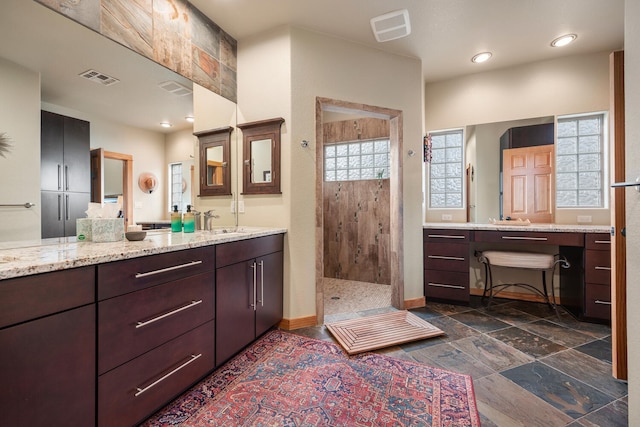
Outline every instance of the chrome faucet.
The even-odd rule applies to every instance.
[[[204,213],[204,229],[207,230],[211,230],[212,228],[212,220],[215,218],[220,218],[220,216],[216,214],[213,214],[214,210],[209,210]]]

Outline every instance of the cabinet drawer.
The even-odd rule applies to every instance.
[[[214,322],[211,321],[165,344],[98,378],[98,423],[99,427],[110,426],[118,427],[135,425],[149,416],[212,370],[214,365]]]
[[[584,247],[584,233],[578,233],[551,232],[507,231],[493,231],[479,230],[475,232],[475,242],[502,243],[508,242],[529,244],[533,245],[540,244],[564,246],[573,246]]]
[[[471,231],[465,230],[439,229],[424,229],[423,232],[423,238],[424,242],[437,243],[447,242],[451,243],[468,244],[471,239]]]
[[[214,285],[215,273],[211,272],[146,289],[122,296],[99,302],[98,307],[98,373],[104,373],[143,353],[152,349],[177,336],[214,318],[215,302]]]
[[[585,316],[592,318],[611,320],[611,286],[587,283],[586,285],[585,304]]]
[[[611,282],[611,260],[609,251],[587,250],[586,252],[585,275],[585,281],[588,283],[604,284],[609,285]]]
[[[282,234],[268,236],[220,244],[215,246],[216,254],[216,263],[217,267],[222,267],[239,262],[245,261],[254,258],[283,250],[283,243],[284,235]]]
[[[0,328],[76,307],[95,302],[95,268],[92,266],[4,280],[0,281]]]
[[[430,270],[463,271],[469,273],[469,246],[459,244],[447,243],[431,244],[427,242],[424,249],[424,268]]]
[[[213,247],[199,248],[148,256],[98,265],[98,299],[102,300],[174,280],[192,276],[208,271],[213,271],[215,267],[214,251]]]
[[[469,288],[469,272],[455,272],[447,271],[425,270],[424,281],[425,297],[437,298],[455,301],[465,302],[469,302],[470,297]]]
[[[589,250],[593,250],[610,251],[611,245],[611,238],[610,234],[606,233],[587,233],[585,236],[585,247]]]

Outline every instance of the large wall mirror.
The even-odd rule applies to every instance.
[[[153,172],[159,179],[158,191],[146,195],[135,186],[126,203],[133,208],[132,223],[138,220],[168,219],[169,193],[169,164],[186,159],[196,159],[194,180],[199,175],[197,140],[193,133],[202,130],[236,125],[236,104],[202,87],[154,62],[34,1],[8,0],[3,5],[6,12],[0,19],[0,57],[40,75],[40,103],[49,110],[83,119],[91,122],[91,147],[131,155],[135,160],[132,165],[134,182],[143,172]],[[229,210],[229,203],[225,201],[224,218],[225,224],[237,224],[237,215]],[[194,204],[201,210],[211,209],[214,204],[195,195]],[[230,178],[225,181],[227,195],[236,194],[237,179]],[[92,80],[81,75],[90,70],[96,71]],[[168,128],[159,127],[161,122],[172,123]],[[179,151],[174,141],[182,139]],[[213,111],[210,105],[223,105]],[[228,151],[236,149],[232,141]],[[34,119],[33,127],[40,126]],[[222,204],[218,211],[223,214]],[[195,122],[186,121],[194,117]]]

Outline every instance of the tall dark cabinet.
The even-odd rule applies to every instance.
[[[45,111],[41,111],[41,189],[42,217],[41,226],[42,238],[72,236],[76,235],[76,218],[84,217],[90,198],[90,126],[89,122]]]

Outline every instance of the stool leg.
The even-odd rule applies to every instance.
[[[482,263],[484,264],[485,275],[485,279],[484,288],[481,300],[481,302],[484,302],[488,289],[489,277],[488,267],[486,263]]]
[[[551,270],[552,277],[551,284],[551,289],[552,299],[549,298],[547,290],[546,281],[546,271],[542,271],[543,284],[543,288],[544,292],[547,302],[554,310],[559,320],[561,318],[560,317],[557,306],[555,300],[555,295],[554,282],[553,278],[554,270]]]

